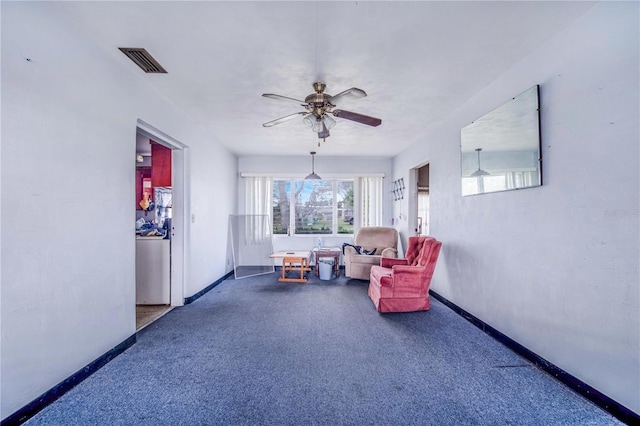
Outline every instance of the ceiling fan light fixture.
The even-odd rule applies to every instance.
[[[336,122],[330,115],[326,114],[323,116],[323,120],[325,125],[327,129],[330,129],[334,127],[336,123]]]
[[[308,126],[308,127],[313,128],[315,122],[315,118],[312,113],[303,118],[303,123]]]
[[[314,151],[310,152],[310,153],[312,157],[312,172],[303,179],[308,180],[322,180],[322,178],[318,175],[316,174],[314,169],[315,167],[315,156],[316,152]]]
[[[323,122],[321,117],[314,117],[314,122],[312,127],[312,131],[316,133],[318,133],[322,131],[323,129]]]
[[[329,131],[323,122],[322,130],[319,132],[318,133],[318,138],[323,139],[323,140],[330,136]]]

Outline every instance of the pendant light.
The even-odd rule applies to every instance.
[[[480,152],[483,148],[476,148],[475,151],[477,152],[477,156],[478,168],[476,171],[471,174],[471,177],[478,177],[491,175],[489,173],[481,169],[480,164]]]
[[[316,152],[314,151],[310,152],[310,153],[312,157],[312,170],[311,174],[308,175],[303,179],[308,180],[321,180],[321,177],[316,174],[314,169],[315,165],[315,156]]]

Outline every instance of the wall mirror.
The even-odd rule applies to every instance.
[[[534,187],[542,185],[541,168],[539,102],[539,86],[538,84],[461,129],[461,166],[462,196],[494,192]]]

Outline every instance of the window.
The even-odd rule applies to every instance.
[[[294,180],[274,179],[273,184],[272,209],[273,225],[273,234],[303,235],[308,234],[352,234],[354,227],[354,185],[353,180]]]
[[[286,235],[323,234],[336,235],[353,234],[355,227],[368,226],[382,226],[383,188],[383,176],[365,176],[332,180],[306,181],[299,178],[286,179],[248,173],[241,176],[245,179],[244,192],[244,213],[251,215],[270,215],[274,234]]]

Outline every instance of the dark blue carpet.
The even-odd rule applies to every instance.
[[[279,283],[275,273],[241,280],[228,279],[191,304],[174,310],[139,333],[136,344],[30,420],[28,425],[374,425],[612,425],[622,423],[515,354],[434,299],[429,312],[378,315],[367,295],[367,282],[343,278],[323,282],[313,276],[308,284]]]

